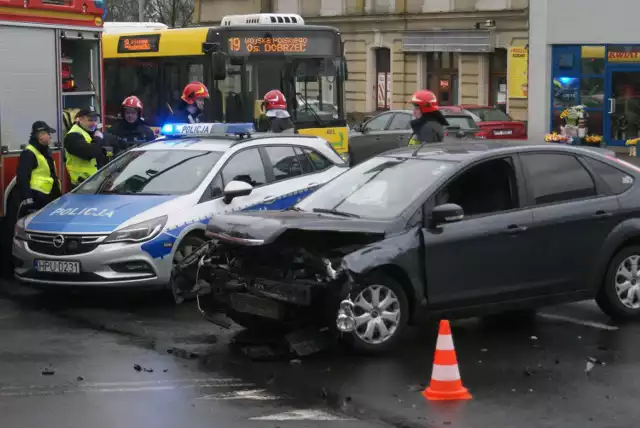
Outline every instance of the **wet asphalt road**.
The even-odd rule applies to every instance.
[[[238,330],[224,331],[202,320],[191,303],[176,307],[162,297],[145,295],[70,296],[33,292],[5,282],[0,289],[0,412],[3,416],[3,427],[47,426],[92,427],[134,426],[199,427],[214,420],[213,426],[320,427],[329,424],[333,427],[477,427],[632,428],[640,418],[640,369],[640,324],[615,325],[590,302],[546,308],[534,315],[520,314],[453,322],[453,332],[463,381],[473,395],[472,401],[450,404],[426,402],[419,393],[429,379],[438,325],[426,323],[409,331],[398,350],[385,357],[367,358],[350,355],[337,349],[297,361],[254,362],[230,350],[228,343]],[[293,411],[295,420],[248,420],[262,417],[284,419],[283,413]],[[57,372],[51,376],[42,376],[40,370],[50,365]],[[153,373],[135,372],[133,364],[154,369]],[[324,416],[350,420],[299,420]]]

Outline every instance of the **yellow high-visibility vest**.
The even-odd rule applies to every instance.
[[[34,154],[37,160],[37,167],[31,171],[30,188],[47,195],[51,193],[54,183],[54,179],[51,175],[51,171],[46,157],[36,148],[32,145],[28,144],[25,148]],[[56,168],[55,161],[54,162],[54,168]]]
[[[70,180],[73,185],[77,185],[81,179],[85,180],[96,172],[97,172],[97,164],[96,159],[86,160],[80,158],[72,154],[67,151],[65,155],[66,159],[65,164],[70,177]],[[89,133],[77,124],[74,124],[67,134],[76,133],[81,134],[88,144],[92,144],[92,139]]]

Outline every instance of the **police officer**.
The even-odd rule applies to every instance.
[[[124,151],[137,144],[151,141],[155,139],[155,135],[152,129],[146,125],[142,116],[143,109],[143,105],[139,98],[135,96],[130,96],[125,99],[121,106],[121,117],[115,121],[109,131],[109,133],[116,137],[118,141],[118,151]]]
[[[18,189],[20,193],[21,203],[18,209],[18,218],[25,216],[40,209],[61,195],[60,184],[57,175],[55,162],[50,152],[49,147],[52,139],[51,134],[57,132],[43,121],[37,121],[32,124],[32,129],[28,144],[21,154],[19,160],[16,176]]]
[[[270,131],[276,133],[294,133],[294,125],[290,118],[290,114],[287,110],[287,103],[284,94],[278,90],[271,90],[264,95],[263,102],[263,108],[269,121]]]
[[[435,143],[444,141],[444,128],[448,123],[444,115],[440,112],[436,96],[433,92],[426,90],[421,90],[414,93],[410,101],[414,107],[413,112],[414,119],[410,122],[413,132],[409,141],[409,145],[428,143]]]
[[[65,137],[64,142],[66,167],[69,174],[72,187],[76,187],[80,183],[93,174],[107,162],[106,156],[102,146],[103,142],[103,134],[97,128],[97,120],[99,116],[92,106],[80,110],[76,116],[76,122],[69,131]]]
[[[184,88],[178,104],[173,112],[172,119],[174,122],[181,123],[201,123],[204,107],[204,100],[210,97],[209,91],[205,85],[197,81],[187,84]]]

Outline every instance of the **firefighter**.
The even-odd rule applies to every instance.
[[[80,110],[76,116],[76,122],[65,136],[64,143],[66,161],[65,162],[70,179],[72,187],[76,186],[93,174],[108,161],[102,146],[103,142],[103,134],[97,128],[97,120],[99,116],[93,107],[89,107]]]
[[[20,156],[16,174],[16,179],[21,201],[18,211],[18,218],[25,216],[40,209],[61,195],[60,184],[57,175],[55,162],[48,148],[52,140],[51,134],[57,132],[43,121],[37,121],[32,124],[32,129],[28,144]]]
[[[439,109],[437,99],[434,93],[428,90],[421,90],[414,93],[410,101],[414,107],[413,112],[414,119],[410,122],[413,132],[408,145],[443,142],[444,136],[444,127],[449,125],[446,119]]]
[[[173,121],[177,123],[201,123],[204,106],[204,100],[210,97],[208,89],[204,84],[196,81],[188,84],[184,88],[178,104],[174,110],[173,108]]]
[[[109,134],[115,136],[119,142],[115,152],[125,151],[137,144],[151,141],[155,139],[155,135],[152,129],[146,125],[142,116],[143,109],[143,105],[139,98],[135,96],[129,96],[123,102],[121,106],[121,117],[115,121],[109,130]]]
[[[263,102],[263,108],[269,121],[270,131],[276,133],[280,133],[284,132],[289,133],[294,133],[294,125],[290,118],[290,114],[287,110],[287,103],[284,94],[278,90],[271,90],[264,95]]]

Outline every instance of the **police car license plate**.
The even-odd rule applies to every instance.
[[[35,269],[39,272],[57,273],[72,274],[80,274],[80,262],[66,261],[40,260],[35,260]]]

